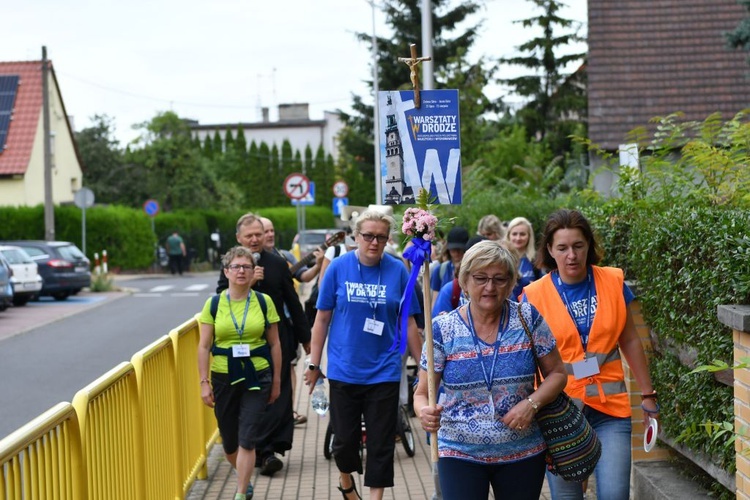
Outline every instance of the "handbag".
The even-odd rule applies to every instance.
[[[567,394],[563,391],[550,403],[539,409],[535,417],[547,446],[547,454],[546,459],[549,471],[568,481],[582,482],[591,475],[601,455],[601,444],[594,430],[578,407]],[[541,383],[541,371],[535,349],[533,337],[523,316],[520,302],[518,308],[518,314],[526,334],[530,340],[536,366],[535,375],[538,387]]]

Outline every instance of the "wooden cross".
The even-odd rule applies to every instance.
[[[417,68],[420,63],[424,61],[430,61],[432,57],[417,57],[416,44],[410,44],[410,51],[411,57],[406,58],[402,57],[398,57],[398,61],[406,63],[410,69],[410,78],[413,86],[414,94],[414,102],[415,108],[420,108],[421,105],[419,83],[419,78]]]

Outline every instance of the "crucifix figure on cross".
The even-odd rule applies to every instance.
[[[414,102],[415,108],[420,108],[421,105],[419,83],[419,78],[417,69],[419,64],[424,61],[430,61],[432,57],[417,57],[416,44],[410,44],[410,51],[411,57],[406,58],[404,57],[399,57],[397,61],[406,63],[410,69],[410,78],[413,86],[414,94]]]

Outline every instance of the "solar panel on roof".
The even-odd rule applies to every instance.
[[[5,149],[7,137],[10,125],[13,108],[19,81],[19,75],[0,75],[0,153]]]

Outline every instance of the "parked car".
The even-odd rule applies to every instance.
[[[292,243],[291,253],[299,260],[325,243],[328,238],[341,231],[341,229],[332,228],[330,229],[318,229],[304,230],[296,234]]]
[[[38,265],[38,271],[43,280],[43,285],[39,295],[46,296],[51,296],[57,300],[66,300],[69,296],[78,293],[82,288],[91,286],[90,262],[78,247],[73,243],[62,241],[23,240],[3,241],[2,244],[21,247]]]
[[[0,253],[6,259],[13,271],[11,282],[13,289],[13,304],[16,306],[24,306],[28,301],[38,297],[43,285],[43,281],[38,272],[38,264],[32,260],[30,256],[19,246],[0,245]]]
[[[13,290],[11,282],[13,271],[6,259],[0,253],[0,311],[4,311],[12,304],[13,296]]]

